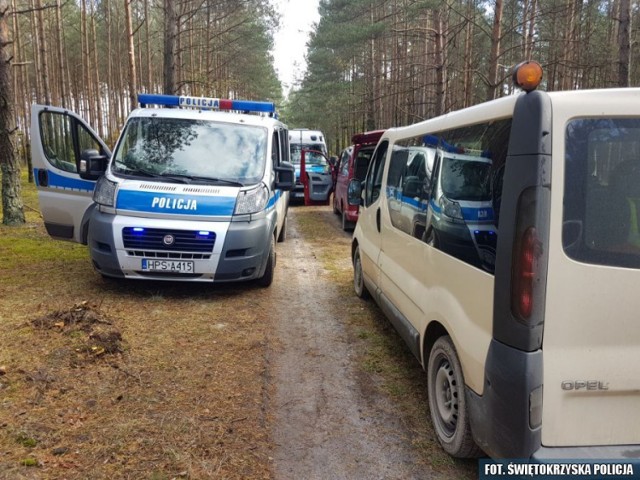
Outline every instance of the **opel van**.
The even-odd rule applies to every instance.
[[[485,453],[494,458],[546,460],[553,459],[605,459],[640,463],[640,329],[639,325],[640,297],[636,294],[640,270],[640,88],[550,92],[535,89],[543,75],[536,62],[527,62],[516,69],[515,80],[526,91],[411,125],[387,130],[378,142],[364,182],[351,182],[349,199],[361,207],[352,242],[355,293],[361,297],[372,296],[426,371],[430,412],[436,436],[444,449],[454,457],[473,457]],[[398,195],[398,171],[411,169],[409,150],[419,147],[433,151],[433,172]],[[480,246],[495,248],[494,258],[481,257]],[[416,228],[416,214],[423,212],[422,228]]]

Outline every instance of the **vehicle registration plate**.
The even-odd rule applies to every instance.
[[[160,272],[183,273],[194,273],[194,261],[163,260],[142,258],[142,270],[150,272]]]

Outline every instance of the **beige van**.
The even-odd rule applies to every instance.
[[[362,206],[352,243],[355,291],[358,296],[372,296],[428,373],[429,409],[442,448],[455,457],[474,457],[483,451],[495,458],[601,458],[639,461],[640,455],[640,252],[640,88],[545,93],[533,89],[409,126],[387,130],[379,141],[364,182],[351,183],[349,200]],[[418,146],[430,152],[418,173],[409,153]]]

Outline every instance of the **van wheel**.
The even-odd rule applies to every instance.
[[[346,215],[346,210],[343,209],[341,216],[342,222],[342,227],[343,231],[353,231],[354,227],[354,226],[353,222],[347,220]]]
[[[276,260],[276,256],[275,247],[272,239],[271,243],[266,266],[265,271],[262,277],[257,280],[257,284],[261,287],[267,288],[272,284],[274,276]]]
[[[356,247],[353,257],[354,277],[354,289],[357,296],[362,299],[366,299],[370,296],[368,291],[364,283],[364,279],[363,274],[360,254],[359,251],[359,247]]]
[[[429,233],[426,237],[426,243],[430,246],[431,246],[435,248],[439,248],[439,242],[436,234],[433,228],[432,228]]]
[[[430,410],[435,432],[444,450],[453,457],[464,458],[473,458],[481,455],[481,451],[474,441],[472,436],[466,403],[464,379],[462,373],[462,369],[450,336],[441,336],[435,343],[430,354],[428,364],[428,397]]]
[[[283,242],[286,240],[287,232],[286,234],[288,216],[285,216],[282,227],[277,239],[277,242]]]

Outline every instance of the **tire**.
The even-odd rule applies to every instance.
[[[280,232],[276,241],[280,243],[285,241],[287,236],[287,224],[288,216],[285,216],[283,224]]]
[[[439,248],[439,242],[436,234],[433,228],[430,231],[430,232],[426,238],[426,244],[435,248]]]
[[[348,221],[346,217],[346,210],[343,209],[341,214],[342,226],[343,231],[353,231],[354,227],[354,226],[353,222]]]
[[[274,243],[272,239],[271,243],[266,266],[264,274],[257,281],[258,286],[265,288],[270,286],[272,284],[274,276],[276,260],[276,255]]]
[[[367,299],[371,296],[368,291],[364,282],[364,278],[362,268],[361,259],[359,251],[359,247],[356,247],[353,257],[354,277],[354,289],[356,296],[362,299]]]
[[[465,394],[465,387],[462,369],[450,336],[442,336],[436,340],[429,356],[428,365],[428,397],[431,416],[435,432],[442,447],[451,456],[459,458],[474,458],[480,456],[482,452],[473,439],[470,426]]]

